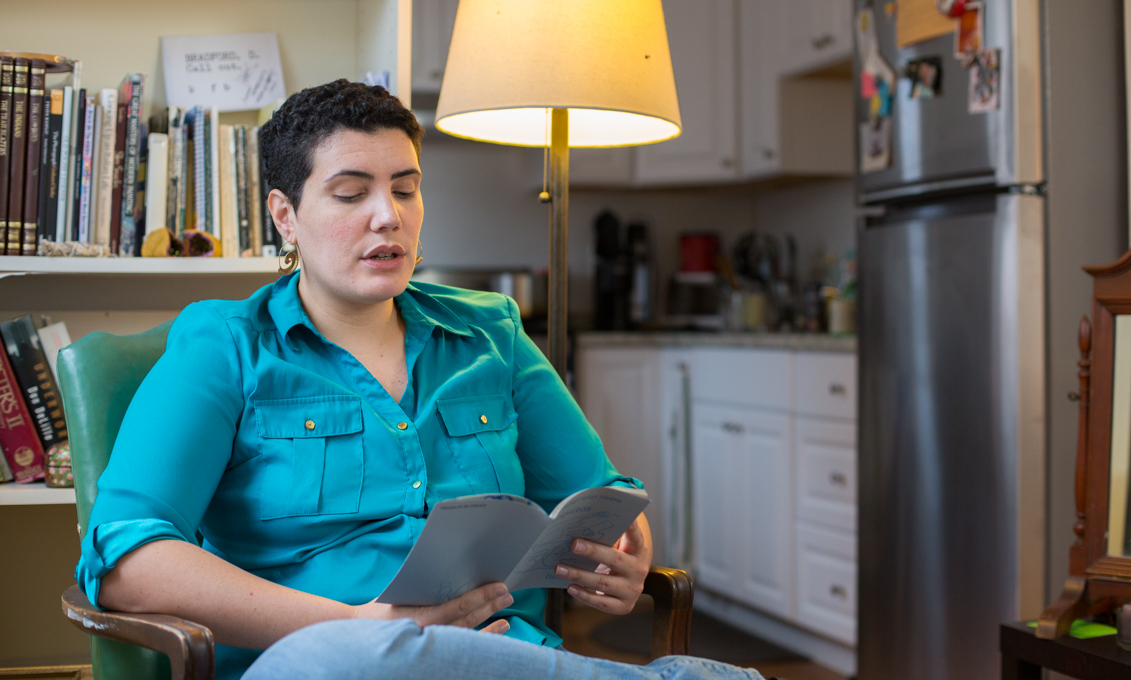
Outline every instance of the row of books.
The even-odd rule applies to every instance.
[[[47,90],[44,61],[0,55],[0,255],[36,255],[39,241],[73,241],[104,246],[111,255],[140,256],[147,236],[166,227],[177,243],[192,235],[205,242],[203,248],[166,247],[160,255],[192,254],[229,256],[272,255],[281,243],[266,208],[260,170],[256,127],[221,125],[216,107],[168,108],[145,120],[142,103],[145,76],[136,72],[126,75],[118,89],[102,89],[95,97],[79,86],[81,63],[75,62],[70,85]]]
[[[193,248],[191,253],[227,256],[274,256],[282,241],[266,207],[266,194],[258,145],[259,127],[219,124],[217,110],[197,106],[189,109],[172,106],[150,118],[146,150],[148,160],[145,180],[145,237],[164,228],[181,243],[187,233],[206,234],[215,252],[199,253]]]
[[[71,342],[65,325],[61,322],[37,329],[30,315],[0,323],[0,338],[3,346],[0,350],[0,482],[30,483],[44,478],[47,454],[54,447],[66,444],[68,436],[62,402],[55,375],[55,360],[58,350]]]

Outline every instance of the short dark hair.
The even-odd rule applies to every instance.
[[[277,188],[287,197],[296,209],[301,201],[303,187],[313,168],[313,151],[330,135],[343,130],[354,130],[369,133],[384,129],[399,129],[407,134],[419,158],[424,130],[411,111],[383,87],[340,79],[329,83],[305,89],[290,96],[259,131],[259,150],[267,192]]]

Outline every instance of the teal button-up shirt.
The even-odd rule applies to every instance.
[[[551,366],[523,330],[515,303],[503,296],[423,283],[413,284],[394,300],[406,326],[405,353],[410,380],[398,404],[356,358],[321,335],[304,312],[297,292],[298,274],[283,277],[243,301],[204,301],[185,308],[171,327],[165,352],[142,383],[125,416],[107,468],[101,477],[75,577],[90,600],[97,604],[101,579],[127,553],[151,541],[169,539],[197,542],[198,530],[205,549],[266,580],[350,604],[362,604],[379,595],[403,563],[435,502],[469,494],[500,492],[529,497],[549,510],[569,494],[588,487],[640,483],[619,475],[606,457],[600,440]],[[516,592],[514,605],[500,614],[512,624],[508,635],[556,647],[561,640],[543,625],[544,590]],[[260,652],[217,646],[217,678],[237,678]]]

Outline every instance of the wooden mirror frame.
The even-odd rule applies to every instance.
[[[1069,575],[1061,596],[1040,615],[1036,637],[1050,639],[1068,634],[1073,621],[1083,616],[1109,611],[1125,600],[1131,600],[1131,557],[1108,556],[1107,536],[1110,486],[1115,318],[1118,314],[1131,314],[1131,254],[1130,250],[1117,261],[1107,265],[1083,268],[1093,279],[1092,324],[1085,315],[1079,327],[1079,420],[1075,482],[1076,520],[1073,528],[1077,538],[1070,549]]]

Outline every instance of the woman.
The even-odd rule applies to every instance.
[[[448,498],[491,491],[523,495],[549,508],[579,488],[640,484],[616,472],[567,390],[523,331],[515,303],[502,296],[423,284],[409,285],[422,225],[419,154],[423,131],[410,112],[384,90],[341,80],[292,95],[260,132],[269,210],[281,235],[301,253],[302,268],[242,301],[207,301],[187,306],[172,326],[165,351],[133,398],[99,487],[76,576],[91,602],[110,609],[174,614],[209,626],[217,642],[217,678],[239,678],[265,649],[297,630],[252,668],[247,677],[355,677],[358,669],[393,678],[399,662],[409,675],[452,674],[452,661],[435,652],[436,644],[464,662],[485,654],[552,664],[567,656],[582,664],[602,663],[542,650],[559,646],[561,640],[542,624],[544,590],[508,592],[502,584],[489,584],[433,607],[396,607],[373,602],[395,574],[421,530],[431,505]],[[626,613],[639,595],[651,560],[651,536],[642,515],[614,548],[575,541],[574,550],[606,566],[593,573],[559,565],[572,597],[607,612]],[[474,628],[524,641],[519,643],[433,624]],[[476,672],[499,671],[499,665],[475,663]],[[440,663],[444,671],[422,672],[427,663]]]

